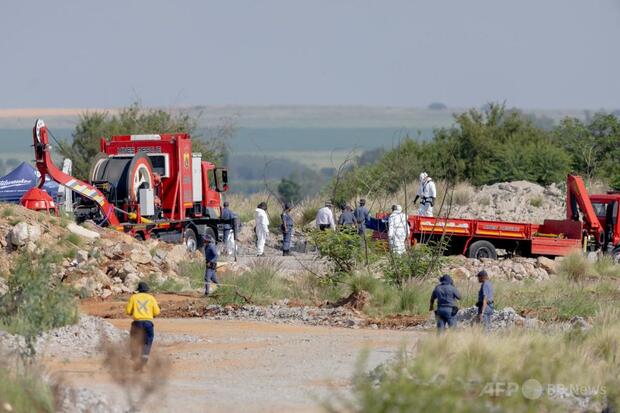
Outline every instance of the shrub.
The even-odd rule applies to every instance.
[[[472,186],[467,183],[461,182],[456,185],[452,193],[452,202],[456,205],[462,206],[466,205],[470,203],[474,196],[474,190]]]
[[[558,269],[558,273],[563,276],[574,282],[579,282],[584,280],[587,276],[591,274],[591,266],[587,259],[583,254],[576,252],[565,257],[561,262]]]
[[[534,197],[530,198],[529,202],[531,206],[538,208],[539,208],[542,206],[543,202],[543,198],[539,196]]]
[[[81,237],[78,235],[74,233],[70,233],[65,236],[65,240],[70,243],[78,247],[82,245],[83,242]]]
[[[52,413],[55,411],[54,404],[54,398],[51,390],[40,378],[30,374],[17,374],[4,367],[0,367],[0,406],[3,406],[3,411]]]
[[[14,210],[12,206],[7,206],[2,209],[2,211],[1,216],[4,218],[8,218],[12,216],[14,214]]]
[[[401,286],[415,279],[426,278],[437,275],[441,268],[445,259],[443,255],[443,246],[436,244],[418,244],[407,250],[403,255],[394,254],[390,254],[383,266],[383,270],[386,280],[394,285]]]
[[[599,276],[606,277],[620,277],[620,265],[617,264],[612,257],[608,256],[602,256],[596,261],[593,266],[595,271]]]
[[[178,292],[183,289],[182,285],[178,282],[171,278],[166,278],[161,282],[154,274],[150,274],[147,280],[150,288],[153,292]]]
[[[363,250],[360,238],[355,230],[346,228],[336,231],[327,230],[327,231],[314,230],[309,233],[309,237],[317,247],[319,257],[327,259],[331,266],[332,272],[325,279],[330,282],[338,282],[344,275],[352,272],[355,266],[357,261],[361,259],[363,255]]]
[[[327,403],[327,411],[334,412],[414,412],[430,411],[463,413],[486,412],[540,412],[601,411],[606,404],[617,405],[619,399],[617,390],[620,385],[620,345],[620,327],[615,313],[602,318],[601,322],[588,334],[576,334],[575,331],[546,333],[532,330],[519,330],[482,336],[478,329],[467,329],[437,336],[429,334],[417,343],[415,353],[411,355],[403,351],[395,362],[382,366],[367,375],[362,362],[354,378],[353,398],[343,397]],[[551,394],[560,384],[567,390],[563,395]],[[526,381],[532,390],[542,390],[541,394],[527,392]],[[578,405],[586,401],[587,408]],[[590,397],[583,396],[590,391]]]
[[[37,261],[29,254],[24,254],[18,260],[12,275],[8,280],[8,291],[0,299],[0,325],[9,332],[23,335],[27,344],[29,355],[34,355],[34,345],[38,336],[46,330],[70,324],[76,323],[78,318],[78,310],[72,289],[60,283],[53,285],[52,278],[52,273],[49,261]]]

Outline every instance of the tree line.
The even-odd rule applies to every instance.
[[[520,111],[497,104],[490,104],[481,109],[473,109],[455,116],[455,126],[436,130],[431,141],[421,142],[405,137],[395,149],[386,152],[372,164],[357,162],[349,166],[332,189],[338,198],[347,199],[372,193],[392,193],[398,190],[402,185],[415,180],[421,171],[426,171],[436,179],[444,179],[450,182],[467,181],[476,186],[504,181],[525,180],[545,185],[564,182],[567,172],[579,174],[589,181],[596,179],[604,181],[616,189],[620,189],[620,119],[617,115],[600,112],[581,120],[576,118],[565,118],[559,124],[552,126]]]

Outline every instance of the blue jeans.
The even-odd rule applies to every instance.
[[[154,327],[152,321],[146,320],[136,320],[132,322],[130,332],[131,352],[132,360],[137,361],[141,355],[143,359],[147,359],[151,351],[154,338]]]
[[[437,309],[435,313],[436,315],[437,329],[441,331],[447,327],[451,328],[456,327],[457,323],[455,317],[452,316],[452,307],[442,306]]]
[[[209,295],[210,289],[210,283],[212,282],[216,284],[219,284],[219,282],[216,275],[216,270],[214,269],[207,268],[205,272],[205,293]]]
[[[491,318],[494,311],[493,306],[493,304],[487,304],[486,308],[482,314],[482,321],[483,327],[485,331],[490,331],[491,327]]]

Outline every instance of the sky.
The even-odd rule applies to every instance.
[[[166,0],[42,1],[2,1],[0,5],[0,108],[42,108],[119,107],[138,99],[148,106],[231,105],[352,105],[424,107],[433,102],[442,102],[451,107],[479,106],[489,101],[506,101],[509,106],[532,109],[620,109],[620,0],[266,0],[172,1]]]

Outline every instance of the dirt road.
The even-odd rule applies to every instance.
[[[321,412],[319,402],[337,391],[346,392],[360,352],[369,349],[369,367],[371,368],[395,355],[403,345],[411,345],[422,333],[397,331],[316,327],[236,321],[216,321],[199,318],[180,319],[159,319],[156,324],[157,333],[188,334],[197,337],[198,343],[155,345],[154,352],[168,358],[172,364],[170,381],[164,392],[159,393],[141,411],[160,412],[299,412]],[[108,399],[123,403],[124,397],[119,388],[113,384],[100,359],[66,359],[47,362],[53,372],[60,373],[70,382],[80,387],[87,387],[105,394]],[[109,320],[118,328],[128,328],[129,320]]]

